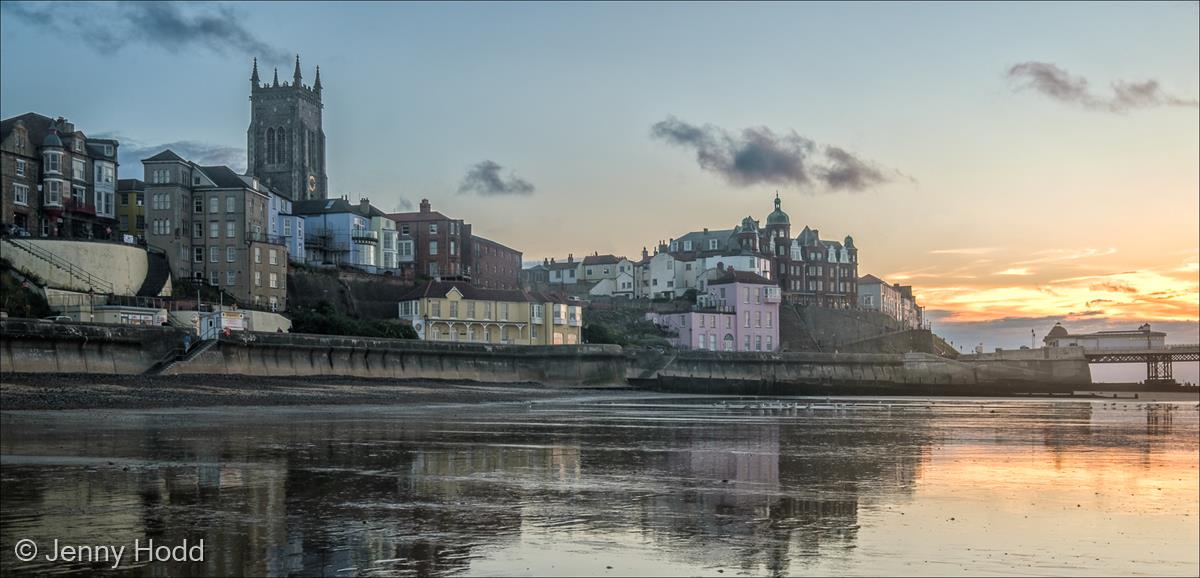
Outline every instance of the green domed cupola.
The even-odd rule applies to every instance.
[[[788,216],[781,208],[781,200],[777,192],[774,203],[775,209],[767,218],[766,225],[790,225],[790,220]]]

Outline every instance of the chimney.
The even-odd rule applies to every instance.
[[[360,198],[360,209],[364,214],[369,215],[370,213],[370,203],[368,198]]]
[[[543,265],[543,266],[547,266],[550,264],[550,260],[548,258],[544,258]]]
[[[422,199],[419,206],[420,213],[427,213],[431,212],[431,207],[430,203],[428,199]]]
[[[569,253],[568,258],[568,263],[573,263],[573,254],[571,253]]]
[[[703,227],[703,231],[706,235],[709,231],[709,230],[706,226],[704,229]]]
[[[643,260],[647,258],[648,256],[648,250],[646,246],[644,246],[642,252],[642,258]]]
[[[554,258],[550,258],[549,262],[553,265],[554,263],[555,265],[555,260]]]

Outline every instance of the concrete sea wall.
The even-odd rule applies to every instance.
[[[467,380],[485,382],[536,382],[554,385],[596,385],[622,383],[624,379],[624,358],[620,346],[602,345],[555,346],[499,346],[457,343],[431,343],[418,341],[293,334],[243,333],[219,341],[216,345],[187,362],[173,365],[165,374],[229,374],[283,376],[350,376],[375,378]]]
[[[170,327],[63,323],[34,320],[0,320],[0,373],[72,373],[141,374],[167,356],[176,348],[181,348],[187,331]]]
[[[921,353],[889,354],[847,353],[748,353],[628,349],[612,345],[547,346],[509,346],[275,333],[238,332],[164,369],[165,374],[209,374],[263,376],[349,376],[373,378],[467,380],[481,382],[536,382],[551,385],[610,385],[631,383],[642,387],[678,392],[773,395],[825,393],[1001,393],[1009,391],[1067,391],[1090,383],[1088,364],[1080,352],[1052,352],[1040,357],[1024,353],[1019,360],[982,356],[962,361]],[[187,331],[175,328],[66,324],[27,320],[0,321],[4,371],[140,374],[144,372],[181,344]]]

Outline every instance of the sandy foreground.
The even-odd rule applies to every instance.
[[[532,400],[579,395],[580,389],[556,388],[533,383],[489,384],[470,384],[424,380],[404,381],[339,377],[273,378],[213,375],[209,376],[150,376],[83,374],[6,374],[0,377],[0,410],[40,410],[97,408],[112,409],[168,408],[218,406],[285,406],[320,405],[467,403]]]

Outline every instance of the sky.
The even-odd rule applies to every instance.
[[[597,252],[637,257],[643,248],[700,228],[731,228],[747,215],[764,220],[778,191],[796,235],[805,224],[836,240],[852,234],[860,251],[860,272],[911,285],[940,332],[969,345],[1019,346],[1061,320],[1071,328],[1131,327],[1148,320],[1180,342],[1200,341],[1200,35],[1198,3],[668,3],[456,3],[36,4],[5,2],[0,7],[0,117],[32,111],[69,118],[88,134],[114,136],[123,142],[121,177],[140,177],[139,159],[167,146],[191,158],[244,169],[250,66],[256,56],[264,79],[277,66],[288,80],[298,52],[306,84],[321,65],[330,195],[367,198],[386,211],[403,210],[428,197],[436,210],[468,220],[478,233],[522,251],[527,261]]]

